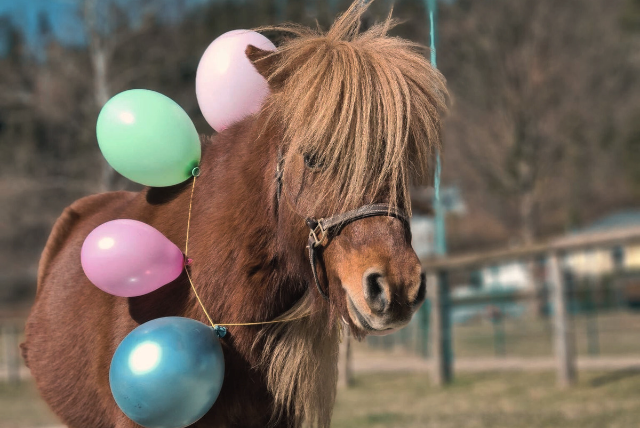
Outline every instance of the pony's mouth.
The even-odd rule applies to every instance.
[[[356,326],[364,330],[371,335],[387,335],[395,332],[399,330],[402,326],[397,327],[381,328],[377,328],[373,327],[367,317],[360,312],[352,300],[350,296],[347,295],[348,303],[348,308],[349,316]]]

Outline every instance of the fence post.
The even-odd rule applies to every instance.
[[[451,333],[450,312],[450,300],[447,274],[444,270],[437,273],[433,273],[429,274],[427,280],[427,287],[431,294],[430,299],[432,303],[431,309],[432,319],[431,325],[432,349],[431,355],[432,361],[432,380],[435,385],[442,386],[451,382],[453,377],[452,362],[453,362]]]
[[[431,311],[432,301],[431,299],[426,299],[419,311],[419,317],[420,315],[419,324],[420,325],[419,332],[419,339],[420,353],[423,358],[427,358],[429,354],[429,334],[430,324],[429,320]],[[427,287],[432,287],[432,285],[427,285]]]
[[[338,12],[338,0],[329,0],[329,12],[331,16],[333,19]]]
[[[276,19],[277,19],[279,23],[284,21],[287,19],[288,5],[288,1],[286,0],[276,0]]]
[[[504,319],[504,315],[502,311],[502,305],[500,305],[493,315],[491,321],[492,321],[494,336],[494,350],[495,356],[504,357],[506,356],[505,336]]]
[[[4,354],[4,359],[6,374],[6,378],[9,383],[17,383],[20,379],[20,362],[18,348],[18,330],[15,323],[7,323],[2,328],[2,334]]]
[[[352,353],[351,346],[351,340],[349,328],[348,326],[344,326],[342,341],[339,347],[339,360],[338,385],[341,387],[349,387],[353,385]]]
[[[612,278],[613,294],[615,301],[616,309],[620,309],[623,305],[623,291],[625,287],[625,280],[624,276],[625,264],[625,253],[623,248],[620,244],[612,248],[613,272]]]
[[[594,356],[599,354],[599,343],[598,320],[598,306],[594,295],[595,293],[594,287],[595,288],[599,286],[600,282],[595,275],[588,277],[587,282],[588,289],[587,290],[586,324],[587,334],[588,354]]]
[[[566,285],[561,270],[557,252],[551,252],[549,255],[549,276],[552,286],[555,354],[557,367],[558,383],[560,387],[565,388],[575,384],[577,378],[576,365],[574,332],[572,321],[567,310],[567,298]]]

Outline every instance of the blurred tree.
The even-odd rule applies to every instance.
[[[26,55],[23,37],[22,33],[16,28],[11,20],[7,17],[0,17],[0,32],[2,33],[3,47],[2,69],[0,71],[2,79],[0,79],[0,106],[7,108],[14,106],[26,106],[30,105],[32,92],[31,89],[32,85],[30,79],[31,73],[28,72],[28,59]]]
[[[635,107],[635,109],[627,122],[628,133],[625,137],[624,141],[623,158],[623,165],[627,175],[632,185],[636,197],[640,196],[640,102]],[[638,69],[640,69],[640,0],[627,0],[626,4],[621,17],[622,27],[632,35],[634,43],[631,60],[635,63]]]
[[[446,128],[444,180],[459,185],[472,215],[452,220],[450,239],[453,250],[500,245],[520,231],[523,237],[560,232],[567,224],[580,224],[606,211],[637,203],[640,180],[638,117],[640,113],[638,27],[634,24],[639,0],[490,1],[459,0],[441,3],[439,65],[448,80],[453,99],[451,116]],[[38,17],[40,36],[47,40],[43,56],[36,55],[25,45],[23,32],[8,18],[0,17],[0,261],[0,275],[35,276],[37,260],[55,218],[71,201],[102,189],[132,185],[107,172],[95,139],[95,124],[100,107],[115,93],[135,87],[160,91],[178,102],[192,118],[199,132],[209,135],[213,132],[200,113],[194,91],[197,62],[210,42],[225,31],[291,21],[314,25],[316,20],[305,13],[308,4],[324,29],[351,4],[351,0],[314,1],[272,0],[218,0],[194,7],[181,0],[79,0],[78,16],[84,23],[86,46],[61,46],[46,15]],[[429,28],[423,0],[396,0],[394,15],[406,22],[392,32],[427,45]],[[363,27],[387,16],[391,0],[375,0]]]
[[[136,0],[128,1],[125,5],[114,0],[81,0],[80,9],[84,23],[88,45],[88,52],[92,67],[93,95],[97,112],[114,94],[113,88],[123,87],[137,75],[144,73],[146,63],[142,61],[136,64],[127,64],[128,68],[117,73],[113,72],[113,57],[115,52],[119,47],[131,42],[136,33],[132,28],[131,16],[144,18],[158,14],[158,10],[153,7],[160,3],[149,0]],[[105,160],[103,164],[103,171],[101,185],[103,191],[113,189],[116,185],[117,175]]]
[[[553,227],[558,230],[558,217],[564,217],[564,224],[575,212],[584,217],[585,204],[593,203],[593,191],[602,186],[594,180],[619,175],[610,169],[611,164],[606,157],[608,150],[613,156],[619,136],[609,134],[601,141],[607,130],[615,129],[628,106],[620,101],[632,90],[638,91],[638,80],[629,61],[629,42],[625,41],[617,25],[622,1],[583,0],[520,2],[505,0],[486,2],[460,0],[442,7],[439,57],[442,71],[448,79],[454,98],[454,105],[446,143],[455,155],[445,166],[474,189],[492,197],[496,206],[486,208],[518,230],[521,242],[530,244],[545,222],[537,216],[547,210],[553,215]]]
[[[640,110],[635,111],[631,121],[630,121],[628,134],[625,136],[623,153],[624,153],[623,161],[622,165],[630,182],[636,197],[640,197]]]
[[[627,0],[621,16],[621,21],[623,26],[626,30],[635,31],[640,31],[640,0]]]

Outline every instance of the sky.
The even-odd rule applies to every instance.
[[[38,36],[38,22],[41,15],[48,17],[53,35],[62,43],[66,45],[81,45],[84,41],[84,31],[78,13],[78,5],[76,1],[66,0],[0,0],[0,16],[8,16],[14,25],[21,30],[26,41],[29,46],[37,49],[42,42]]]
[[[85,33],[80,16],[80,0],[0,0],[0,17],[8,17],[15,26],[21,30],[28,46],[37,55],[42,55],[44,51],[43,47],[45,42],[39,35],[39,23],[41,15],[47,17],[52,34],[59,42],[67,46],[82,46],[85,42]],[[177,6],[180,2],[173,0],[157,0],[158,4],[162,5],[162,12],[168,17],[175,19],[178,10]],[[194,7],[214,0],[185,0],[185,11]],[[0,40],[0,56],[6,49],[6,40]],[[125,5],[128,0],[112,0]],[[139,17],[132,14],[131,18],[134,23]],[[0,33],[0,39],[7,36]]]
[[[83,0],[0,0],[0,18],[8,17],[16,28],[20,29],[32,53],[37,57],[44,59],[46,41],[40,36],[39,23],[42,17],[46,17],[53,37],[64,46],[84,46],[86,38],[83,24],[80,18],[80,5]],[[170,21],[180,19],[180,15],[200,5],[221,0],[153,0],[153,5],[158,6],[165,20]],[[8,47],[6,37],[7,35],[0,32],[0,56],[4,55]],[[130,0],[94,0],[101,4],[105,4],[113,1],[122,5],[132,2]],[[131,21],[135,24],[141,17],[136,15],[136,8],[129,8]],[[287,0],[281,0],[284,4]]]

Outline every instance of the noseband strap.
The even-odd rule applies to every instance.
[[[388,204],[379,203],[381,204],[374,204],[366,205],[356,209],[327,218],[317,219],[310,217],[306,219],[306,223],[310,230],[308,242],[309,258],[311,268],[316,286],[321,296],[328,301],[329,297],[321,286],[317,271],[316,263],[319,250],[327,246],[333,238],[339,234],[342,228],[351,223],[361,219],[378,216],[388,216],[396,218],[402,221],[407,229],[409,226],[408,216],[402,211]]]

